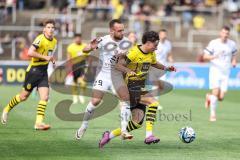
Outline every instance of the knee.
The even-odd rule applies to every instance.
[[[41,97],[41,100],[46,101],[48,101],[49,97],[48,95]]]
[[[130,92],[122,92],[124,91],[120,92],[118,89],[117,94],[118,92],[118,97],[123,101],[129,101],[130,98],[129,93]]]
[[[124,94],[126,95],[121,95],[119,98],[123,101],[129,101],[129,99],[130,99],[128,94]]]
[[[218,101],[223,101],[225,99],[222,97],[218,97]]]
[[[21,94],[19,96],[21,101],[23,101],[27,100],[28,96],[29,95],[25,95]]]
[[[95,99],[94,97],[91,101],[94,106],[96,106],[100,104],[101,100],[99,99]]]

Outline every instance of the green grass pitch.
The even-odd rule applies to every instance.
[[[168,120],[160,120],[159,114],[154,130],[155,135],[161,138],[161,143],[152,145],[146,145],[143,143],[145,135],[145,127],[133,132],[135,138],[130,141],[123,141],[118,138],[114,139],[102,150],[98,150],[98,142],[105,130],[111,130],[119,126],[119,109],[117,108],[111,112],[90,122],[90,126],[84,138],[80,141],[76,141],[74,137],[76,129],[80,126],[81,122],[69,122],[63,121],[57,118],[54,112],[55,106],[61,99],[71,99],[70,95],[68,96],[52,91],[46,113],[46,122],[52,125],[51,131],[35,131],[33,128],[38,100],[30,98],[25,102],[18,105],[10,114],[9,120],[6,126],[0,125],[0,160],[8,159],[19,160],[33,160],[37,159],[42,160],[52,159],[61,160],[83,160],[87,159],[106,160],[148,160],[152,159],[173,160],[189,160],[199,160],[214,159],[218,160],[239,159],[240,155],[239,151],[240,149],[240,105],[240,91],[229,91],[226,96],[224,101],[219,104],[217,111],[217,122],[211,123],[208,121],[209,111],[204,108],[204,99],[206,90],[173,90],[173,91],[161,97],[161,105],[165,108],[162,112],[169,115],[184,114],[188,116],[191,109],[191,118],[171,121],[172,117]],[[0,110],[21,88],[20,86],[0,86]],[[185,144],[180,141],[178,135],[178,130],[184,126],[191,126],[196,131],[196,138],[194,142],[190,144]],[[70,111],[77,113],[85,109],[85,105],[73,105]]]

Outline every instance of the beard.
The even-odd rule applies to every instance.
[[[114,39],[118,40],[122,40],[123,39],[123,35],[121,36],[115,36],[114,34]]]

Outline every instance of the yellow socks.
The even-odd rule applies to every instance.
[[[42,123],[45,116],[45,110],[47,105],[47,101],[40,100],[38,104],[37,111],[36,124],[41,123]]]
[[[15,106],[21,102],[20,97],[20,95],[16,95],[16,96],[12,98],[6,107],[4,108],[4,112],[8,112],[7,113],[11,111]]]
[[[155,102],[148,106],[148,109],[146,115],[146,138],[152,135],[154,120],[155,122],[157,109],[158,108],[157,106],[159,105],[158,102]]]

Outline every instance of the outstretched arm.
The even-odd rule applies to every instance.
[[[88,53],[96,49],[97,49],[98,45],[101,41],[101,39],[97,38],[93,39],[83,50],[83,52],[84,52]]]
[[[176,68],[173,66],[165,66],[162,64],[158,62],[156,64],[152,64],[151,66],[161,70],[170,71],[176,71]]]

